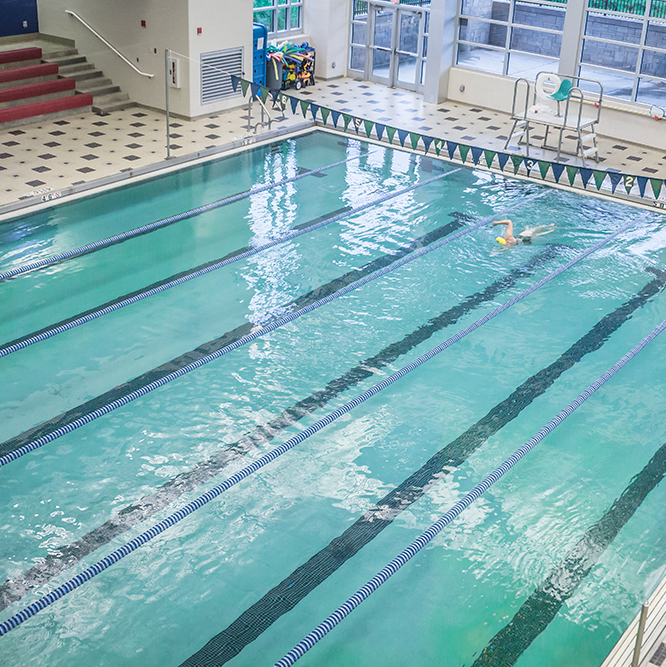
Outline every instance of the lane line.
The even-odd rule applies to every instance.
[[[191,665],[223,665],[237,655],[246,646],[257,638],[284,614],[288,612],[391,524],[400,514],[423,496],[434,485],[438,484],[444,472],[459,467],[492,436],[514,419],[537,398],[545,393],[560,376],[589,354],[600,349],[604,344],[636,311],[666,286],[666,272],[651,269],[657,276],[630,299],[612,312],[604,316],[598,323],[551,364],[530,377],[513,392],[463,433],[431,457],[427,462],[381,499],[346,530],[275,586],[197,652]]]
[[[322,216],[308,226],[296,228],[284,235],[254,248],[247,247],[236,250],[224,257],[180,273],[84,312],[7,343],[0,346],[0,358],[84,324],[177,286],[249,257],[325,226],[360,213],[370,208],[442,179],[463,169],[459,168],[392,193],[388,193],[354,208],[335,212],[330,216]]]
[[[471,667],[493,667],[497,665],[511,667],[539,635],[545,631],[562,606],[571,596],[596,564],[622,528],[626,524],[650,493],[662,480],[666,474],[666,443],[657,451],[647,464],[633,479],[602,517],[589,528],[575,545],[522,605],[511,621],[493,637]]]
[[[71,250],[28,263],[10,270],[0,273],[0,283],[21,275],[97,251],[152,232],[166,227],[183,220],[188,219],[275,188],[344,164],[370,154],[368,152],[319,168],[301,173],[293,177],[287,178],[239,193],[195,208],[127,231]]]
[[[522,267],[516,268],[492,283],[484,289],[469,296],[459,304],[450,308],[358,364],[340,376],[330,381],[325,388],[307,396],[237,441],[218,451],[211,457],[199,462],[191,469],[172,478],[151,493],[117,511],[110,519],[70,544],[59,546],[56,553],[48,554],[19,576],[0,585],[0,610],[21,599],[27,592],[50,581],[54,576],[78,563],[81,559],[103,546],[122,533],[150,518],[186,493],[215,477],[230,463],[267,444],[283,431],[324,406],[347,390],[372,376],[444,328],[455,324],[460,318],[514,286],[519,279],[528,277],[563,250],[571,247],[559,244],[550,244]]]
[[[501,478],[550,433],[567,418],[666,328],[665,320],[560,412],[520,448],[470,491],[464,498],[453,505],[439,520],[434,523],[376,575],[275,664],[274,667],[290,667],[412,558],[440,532]]]
[[[384,264],[382,268],[305,307],[268,322],[255,330],[208,354],[199,357],[202,346],[197,349],[140,376],[134,380],[118,387],[0,444],[0,468],[5,465],[143,396],[239,348],[359,288],[402,267],[412,261],[468,234],[509,211],[546,194],[542,193],[524,199],[510,208],[486,218],[428,246],[418,248],[415,241],[393,255],[380,258],[366,266],[373,267]],[[175,362],[186,362],[197,356],[196,360],[185,364],[173,371]],[[44,435],[25,441],[40,431],[45,431]],[[131,386],[140,383],[138,389],[130,390]],[[119,397],[109,401],[111,394]],[[347,275],[357,275],[361,272],[351,272]],[[421,238],[431,238],[432,233]],[[212,343],[220,344],[220,338]],[[608,242],[614,235],[602,242]],[[320,294],[316,289],[312,294]]]
[[[634,225],[632,223],[623,227],[566,263],[533,285],[424,354],[297,434],[279,446],[270,451],[154,526],[39,600],[25,608],[0,625],[0,636],[19,626],[23,622],[131,553],[141,546],[210,502],[217,497],[352,410],[393,384],[397,381],[528,296]]]

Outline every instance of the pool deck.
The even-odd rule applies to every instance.
[[[662,666],[666,661],[666,578],[664,578],[650,597],[648,601],[648,607],[641,650],[636,667]],[[641,614],[639,612],[602,664],[601,667],[632,667],[633,663],[638,627]]]
[[[272,112],[274,120],[270,129],[264,126],[253,127],[258,122],[259,104],[253,104],[252,128],[248,129],[248,108],[246,103],[235,109],[190,121],[172,117],[170,133],[172,160],[166,160],[166,125],[164,112],[136,106],[104,116],[85,113],[0,131],[0,214],[42,202],[42,198],[55,197],[105,185],[241,146],[265,137],[307,127],[302,114]],[[318,82],[316,86],[288,92],[326,107],[406,130],[476,146],[501,151],[512,124],[509,115],[456,103],[426,104],[418,94],[370,83],[342,78]],[[646,146],[618,142],[612,138],[599,137],[601,168],[658,178],[666,178],[666,154]],[[530,149],[530,157],[555,160],[554,151]],[[562,163],[582,165],[579,158],[563,156]]]

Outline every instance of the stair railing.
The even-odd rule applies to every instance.
[[[155,74],[146,73],[140,70],[129,60],[114,47],[103,37],[84,20],[74,12],[70,10],[65,10],[67,14],[75,18],[79,21],[126,63],[139,74],[149,78],[153,78]]]

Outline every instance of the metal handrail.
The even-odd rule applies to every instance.
[[[76,18],[117,55],[126,63],[139,74],[146,77],[152,78],[156,75],[147,73],[141,71],[114,47],[94,29],[84,20],[74,12],[70,10],[65,10],[66,13]]]

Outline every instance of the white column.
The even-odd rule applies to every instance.
[[[430,27],[428,51],[424,89],[424,101],[430,103],[439,103],[447,98],[449,72],[454,62],[453,46],[455,37],[457,6],[457,0],[432,0],[430,15]]]
[[[316,50],[316,77],[327,79],[345,75],[349,52],[349,37],[351,10],[351,0],[304,0],[303,7],[303,33],[311,37],[311,44]]]
[[[568,0],[567,2],[558,72],[559,74],[571,76],[577,74],[578,59],[580,46],[580,40],[583,34],[586,4],[586,0]]]

